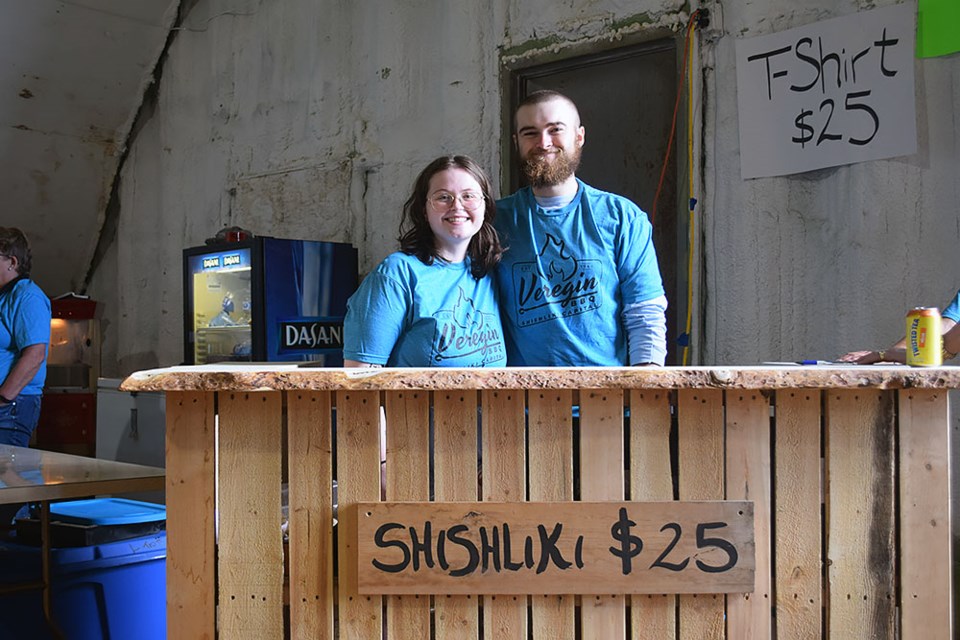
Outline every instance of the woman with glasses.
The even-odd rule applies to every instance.
[[[344,361],[346,367],[369,366],[414,367],[478,367],[505,366],[506,358],[493,275],[503,250],[494,227],[495,205],[487,175],[470,157],[456,155],[437,158],[420,173],[405,204],[400,225],[400,251],[389,255],[364,281],[348,302],[344,334]]]
[[[50,340],[51,308],[49,299],[29,277],[31,268],[31,253],[27,239],[20,229],[0,227],[0,382],[0,443],[26,447],[39,419],[41,395],[46,373],[47,348]]]

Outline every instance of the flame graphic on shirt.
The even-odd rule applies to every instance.
[[[465,294],[461,287],[458,291],[458,298],[453,309],[453,321],[460,327],[468,331],[476,331],[482,328],[483,324],[483,319],[482,314],[478,313],[475,306],[474,301]]]
[[[551,248],[555,249],[558,256],[545,265],[547,273],[541,276],[548,280],[552,280],[554,276],[559,275],[562,281],[566,281],[573,277],[578,268],[577,260],[570,255],[564,243],[550,234],[546,234],[546,239],[537,257],[542,258]]]

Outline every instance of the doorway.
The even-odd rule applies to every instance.
[[[585,144],[578,176],[590,185],[631,199],[652,218],[654,243],[669,305],[667,312],[667,365],[681,364],[682,350],[677,338],[684,335],[687,303],[688,222],[685,208],[679,206],[677,165],[678,153],[684,153],[682,166],[686,167],[686,146],[680,143],[687,135],[681,131],[670,155],[653,218],[653,207],[670,133],[680,68],[677,41],[672,37],[510,70],[509,111],[504,111],[503,131],[513,133],[512,115],[522,98],[537,90],[552,89],[567,95],[577,104],[585,131]],[[515,145],[511,142],[508,147],[508,194],[523,186]]]

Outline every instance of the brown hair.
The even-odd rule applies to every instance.
[[[31,252],[28,240],[25,235],[20,229],[12,227],[0,227],[0,255],[16,259],[17,263],[17,271],[19,276],[28,277],[31,269]]]
[[[412,194],[405,203],[399,229],[400,250],[409,255],[413,255],[429,266],[438,257],[434,235],[427,219],[426,210],[429,182],[434,175],[449,169],[461,169],[470,174],[480,186],[484,197],[484,217],[481,228],[468,244],[467,254],[470,258],[472,275],[479,280],[499,264],[503,251],[498,235],[494,227],[496,208],[489,179],[481,167],[473,159],[463,155],[450,155],[437,158],[424,168],[415,180]]]
[[[563,94],[553,90],[546,89],[534,91],[521,100],[514,111],[514,129],[516,132],[516,113],[523,107],[535,105],[558,100],[565,102],[570,105],[576,114],[577,118],[576,126],[581,126],[579,111],[575,103],[570,98]]]

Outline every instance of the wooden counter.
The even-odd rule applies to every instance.
[[[120,388],[167,392],[168,633],[170,638],[381,638],[528,638],[561,638],[742,639],[749,638],[952,639],[948,389],[960,388],[960,368],[842,367],[575,368],[475,370],[433,369],[328,370],[264,364],[182,367],[136,373]],[[335,543],[331,488],[336,477],[340,515],[359,502],[392,501],[753,501],[756,547],[755,591],[746,594],[369,596],[357,593],[350,535],[341,530]],[[281,520],[281,486],[289,482],[289,575],[285,580]],[[386,475],[381,497],[379,435],[382,410],[386,426]],[[289,629],[284,627],[285,584],[289,585]]]

